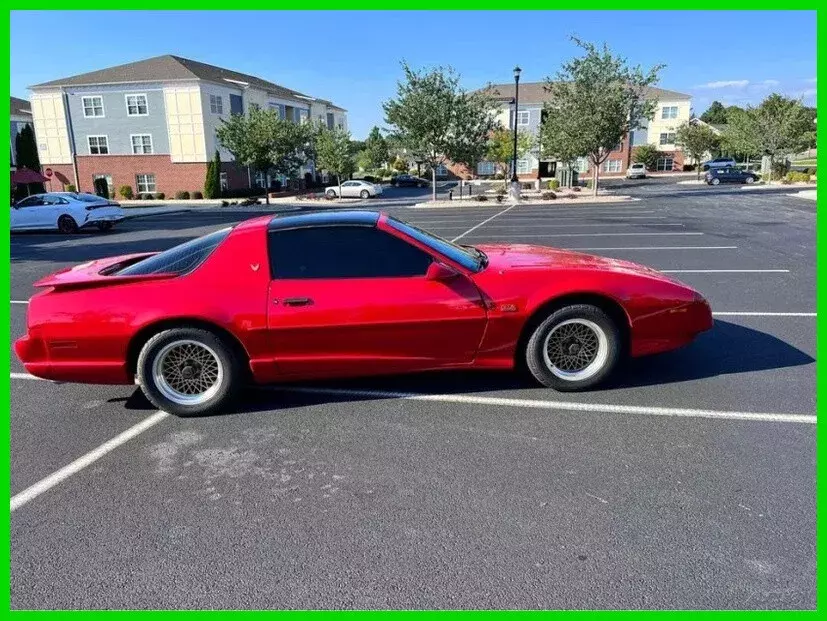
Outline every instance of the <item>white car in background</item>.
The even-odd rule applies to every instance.
[[[637,178],[646,178],[646,165],[643,163],[632,163],[627,169],[626,173],[626,177],[630,179]]]
[[[359,180],[350,180],[341,184],[341,196],[348,198],[352,197],[365,199],[378,196],[382,194],[382,187],[365,181]],[[325,195],[329,198],[336,198],[339,194],[339,185],[325,188]]]
[[[11,206],[10,227],[11,231],[34,230],[57,230],[63,233],[74,233],[82,228],[95,227],[102,231],[110,230],[116,223],[125,219],[125,213],[118,203],[92,194],[68,192],[54,192],[29,196]]]

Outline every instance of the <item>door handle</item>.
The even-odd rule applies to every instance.
[[[304,297],[298,297],[294,298],[287,298],[282,301],[285,306],[303,306],[310,305],[314,302],[310,298]]]

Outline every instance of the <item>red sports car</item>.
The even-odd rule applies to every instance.
[[[540,384],[560,390],[589,389],[606,378],[624,356],[641,356],[680,347],[712,326],[711,308],[700,293],[654,270],[633,263],[545,247],[509,244],[457,245],[390,216],[369,211],[332,211],[256,218],[157,253],[134,254],[98,260],[60,271],[34,284],[44,290],[30,298],[27,334],[14,343],[17,354],[30,374],[51,380],[112,384],[139,383],[149,400],[162,410],[182,416],[219,412],[246,381],[258,383],[452,369],[510,369],[523,363]]]

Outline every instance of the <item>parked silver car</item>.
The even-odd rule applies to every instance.
[[[341,184],[341,196],[346,197],[361,198],[365,199],[378,196],[382,194],[382,187],[365,181],[359,180],[350,180]],[[325,195],[330,198],[334,198],[339,196],[339,185],[331,186],[325,188]]]
[[[701,166],[703,171],[705,171],[716,168],[736,167],[736,162],[734,158],[726,157],[722,157],[702,162]]]
[[[627,169],[626,173],[626,177],[630,179],[637,178],[645,178],[647,173],[646,167],[644,163],[632,163]]]

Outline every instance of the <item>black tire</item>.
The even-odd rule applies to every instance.
[[[238,359],[231,346],[215,333],[199,328],[173,328],[157,333],[146,342],[140,352],[137,363],[137,378],[143,392],[152,404],[161,410],[180,417],[213,415],[222,412],[243,383],[242,361]],[[217,361],[217,367],[221,370],[215,383],[209,388],[210,395],[197,403],[183,403],[168,396],[170,387],[163,385],[164,379],[159,383],[154,370],[158,357],[167,349],[181,342],[194,343],[210,351]]]
[[[336,191],[331,189],[326,192],[326,196],[329,198],[334,198],[337,196],[337,192]]]
[[[61,233],[68,234],[72,234],[76,233],[79,229],[77,224],[75,220],[71,216],[63,214],[65,215],[60,216],[57,223],[58,229]]]
[[[747,184],[751,184],[755,182],[755,178],[751,176],[749,176],[745,178],[745,183]]]
[[[104,232],[109,231],[114,227],[113,223],[109,222],[101,222],[96,225],[99,231]]]
[[[594,387],[606,379],[612,372],[620,359],[622,350],[622,341],[620,329],[610,317],[601,309],[591,305],[580,304],[563,307],[553,312],[535,328],[527,344],[525,353],[527,366],[533,377],[544,386],[560,391],[578,391]],[[566,324],[572,324],[580,328],[585,326],[595,337],[596,349],[593,360],[580,371],[568,373],[553,365],[545,351],[546,344],[554,331]],[[583,342],[571,337],[574,341],[571,346],[582,347]]]
[[[360,197],[363,199],[368,199],[370,196],[370,192],[367,190],[362,190],[360,193]]]
[[[720,179],[716,177],[717,178],[714,178],[709,182],[713,185],[719,185],[720,183]]]

